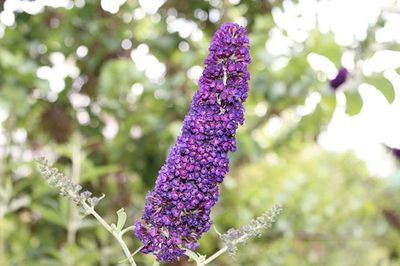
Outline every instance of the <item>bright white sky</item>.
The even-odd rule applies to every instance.
[[[353,150],[360,158],[365,160],[373,173],[383,175],[391,174],[395,168],[393,159],[381,144],[385,143],[394,147],[400,147],[400,125],[399,121],[400,107],[400,76],[393,70],[400,67],[400,52],[385,50],[377,53],[371,58],[364,61],[360,70],[369,75],[375,72],[384,74],[394,85],[396,92],[396,99],[390,106],[383,96],[373,87],[363,84],[359,87],[364,103],[361,114],[351,117],[345,114],[345,98],[342,92],[337,93],[338,105],[332,121],[326,131],[320,136],[319,143],[327,149],[337,151]],[[389,42],[400,42],[400,6],[398,1],[392,0],[299,0],[299,4],[294,4],[290,1],[284,1],[284,9],[276,8],[271,11],[277,28],[271,30],[270,37],[266,44],[266,51],[274,55],[286,55],[291,48],[292,41],[303,42],[308,36],[308,32],[318,27],[322,33],[333,32],[337,43],[344,46],[349,46],[356,41],[362,40],[366,37],[368,25],[375,24],[378,16],[385,9],[386,26],[377,33],[375,37],[379,46]],[[79,8],[85,6],[85,0],[38,0],[34,1],[20,0],[6,0],[4,6],[4,10],[0,12],[0,39],[3,35],[4,29],[15,24],[15,12],[25,12],[33,15],[42,12],[46,6],[70,8]],[[48,96],[48,101],[55,101],[65,86],[64,80],[67,76],[78,77],[80,71],[76,66],[73,58],[66,58],[60,52],[51,55],[53,65],[40,67],[37,72],[38,77],[49,81],[51,89]],[[129,40],[123,40],[121,44],[122,48],[131,51],[136,65],[150,80],[159,81],[164,78],[165,65],[149,52],[147,45],[141,44],[134,48]],[[171,10],[167,20],[169,32],[177,32],[183,38],[190,38],[193,42],[203,39],[203,33],[193,21],[180,18]],[[153,19],[161,19],[156,12],[166,0],[139,0],[140,7],[133,10],[132,17],[126,17],[127,21],[134,19],[140,20],[145,16],[149,16]],[[322,55],[312,53],[306,58],[314,70],[324,72],[327,77],[333,77],[337,70],[335,65]],[[195,15],[198,19],[207,20],[217,24],[221,16],[219,9],[222,0],[209,0],[213,7],[209,14],[198,9]],[[112,14],[117,13],[126,0],[101,0],[101,7]],[[118,131],[118,124],[111,121],[103,130],[108,138],[112,138]],[[81,103],[74,102],[79,114],[78,120],[87,123],[89,118]],[[352,70],[354,67],[353,54],[349,52],[343,55],[342,64]],[[193,66],[187,73],[190,79],[196,80],[202,72],[201,66]],[[82,45],[75,54],[79,57],[84,57],[89,53],[88,48]],[[279,60],[270,67],[281,67],[287,64],[288,60]],[[178,46],[183,52],[190,48],[187,42],[183,42]],[[80,95],[73,95],[72,100],[81,99],[88,105],[87,98]],[[9,116],[5,111],[0,109],[0,122]],[[318,95],[312,95],[313,100],[308,101],[314,106],[320,98]],[[247,21],[240,16],[236,21],[245,25]],[[279,33],[283,29],[288,33],[287,37]],[[233,4],[237,4],[241,0],[229,0]],[[134,84],[136,89],[142,84]],[[48,48],[43,47],[43,53]]]
[[[319,138],[319,143],[327,149],[340,152],[340,151],[353,150],[358,157],[366,161],[371,172],[375,174],[386,176],[394,172],[396,168],[393,157],[382,144],[386,144],[395,147],[400,147],[400,125],[399,121],[400,107],[400,76],[396,74],[397,82],[396,90],[397,96],[395,100],[392,104],[388,104],[382,94],[373,87],[367,85],[361,86],[360,91],[363,101],[363,106],[361,111],[358,115],[351,117],[345,113],[345,97],[343,93],[337,94],[338,104],[332,120],[328,128]]]

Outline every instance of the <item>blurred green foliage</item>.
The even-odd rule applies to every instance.
[[[398,191],[400,183],[388,178],[371,176],[363,163],[350,153],[337,154],[323,150],[315,141],[330,120],[336,105],[336,93],[328,88],[326,75],[311,68],[307,58],[310,53],[323,55],[340,68],[342,53],[349,51],[354,53],[356,61],[371,57],[376,51],[374,33],[386,23],[383,15],[369,30],[368,38],[348,47],[337,45],[332,33],[321,33],[317,28],[310,30],[304,42],[296,42],[274,22],[271,10],[284,9],[285,1],[244,0],[240,1],[168,1],[152,15],[145,14],[136,0],[127,0],[115,14],[104,11],[97,0],[76,0],[67,8],[45,7],[43,11],[33,15],[23,12],[15,12],[15,23],[11,26],[0,25],[4,31],[0,43],[0,265],[116,265],[123,255],[110,236],[92,219],[79,217],[72,206],[44,182],[37,172],[34,159],[40,155],[46,156],[69,175],[76,166],[80,171],[79,180],[82,185],[99,196],[103,193],[107,196],[99,205],[99,212],[109,221],[116,221],[115,212],[124,206],[130,222],[140,217],[146,192],[152,188],[158,171],[177,135],[197,84],[190,74],[201,66],[213,33],[222,22],[246,18],[252,47],[251,89],[246,106],[246,123],[238,132],[238,151],[231,155],[231,170],[222,187],[221,198],[213,212],[216,228],[220,231],[244,224],[276,203],[284,203],[284,211],[275,227],[262,237],[242,247],[236,259],[223,256],[212,265],[400,265],[400,216]],[[358,72],[355,81],[344,84],[348,114],[357,114],[363,105],[357,86],[363,82],[370,83],[380,90],[390,102],[395,98],[392,84],[380,73],[366,77]],[[144,46],[166,69],[155,79],[135,61],[139,55],[130,51]],[[266,42],[277,33],[291,42],[289,51],[284,56],[267,53]],[[200,252],[210,254],[219,248],[218,235],[211,231],[203,237]],[[171,23],[179,19],[196,27],[188,35],[172,29]],[[313,93],[322,98],[310,111],[300,114],[298,110]],[[138,265],[151,265],[152,256],[137,255]],[[133,251],[141,244],[131,236],[127,241]],[[216,22],[207,18],[215,9],[221,15]],[[271,130],[277,119],[281,124],[278,130]],[[391,50],[399,49],[399,43],[390,43]],[[0,4],[0,11],[11,0]],[[188,265],[183,258],[177,265]],[[155,61],[148,57],[143,62]]]

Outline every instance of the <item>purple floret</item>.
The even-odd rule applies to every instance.
[[[341,85],[345,82],[348,76],[349,72],[346,68],[342,67],[338,70],[338,72],[335,78],[331,80],[330,79],[330,84],[331,88],[335,90]]]
[[[198,83],[199,88],[192,100],[189,113],[185,117],[181,134],[177,139],[176,143],[171,149],[165,164],[161,168],[153,191],[149,192],[146,197],[146,202],[142,219],[135,222],[135,235],[142,240],[144,246],[142,252],[155,254],[159,260],[168,262],[174,261],[185,252],[184,248],[196,249],[199,245],[198,240],[204,232],[208,231],[212,223],[210,216],[211,209],[219,198],[219,185],[228,171],[229,164],[228,153],[236,150],[235,134],[239,124],[244,124],[244,108],[242,103],[246,100],[248,93],[248,82],[250,76],[246,66],[250,63],[249,42],[245,28],[233,23],[225,23],[214,35],[209,50],[209,54],[205,61],[206,66]]]

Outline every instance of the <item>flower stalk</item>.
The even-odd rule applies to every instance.
[[[282,206],[278,204],[271,208],[271,209],[252,221],[248,224],[242,226],[238,229],[230,229],[224,234],[218,234],[223,242],[225,243],[225,246],[207,258],[196,253],[190,250],[186,250],[185,255],[191,259],[196,262],[196,266],[203,266],[207,265],[223,254],[229,252],[232,256],[236,251],[236,246],[240,243],[246,242],[246,241],[255,236],[260,236],[263,230],[270,228],[277,218],[282,210]]]
[[[85,215],[92,215],[117,241],[124,253],[128,261],[131,266],[137,266],[135,261],[124,240],[123,239],[123,234],[128,231],[133,229],[131,228],[121,229],[109,224],[96,212],[94,208],[97,204],[104,196],[104,195],[100,198],[95,197],[91,197],[91,193],[87,191],[81,192],[82,187],[60,172],[56,169],[58,168],[50,167],[46,159],[40,157],[39,162],[39,169],[42,174],[49,184],[56,187],[60,190],[60,194],[73,201],[79,208],[81,213]]]

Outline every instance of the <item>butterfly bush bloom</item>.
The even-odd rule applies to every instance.
[[[171,149],[165,164],[161,168],[153,191],[147,194],[142,219],[135,222],[135,235],[143,241],[143,253],[153,253],[161,261],[174,261],[185,252],[184,248],[196,249],[199,244],[198,240],[204,232],[208,231],[212,223],[210,219],[210,211],[218,199],[219,193],[219,185],[228,171],[228,152],[234,152],[236,148],[235,135],[238,125],[244,123],[244,108],[242,103],[246,100],[248,93],[248,82],[250,76],[246,66],[250,63],[249,42],[245,28],[233,23],[225,23],[214,35],[209,50],[209,54],[205,61],[206,66],[198,83],[199,88],[192,100],[189,113],[185,117],[181,134],[177,139],[176,143]]]

